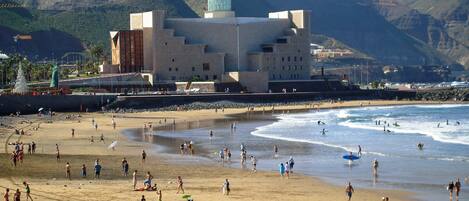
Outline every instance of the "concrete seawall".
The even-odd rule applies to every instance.
[[[268,104],[300,102],[327,99],[355,100],[364,99],[397,99],[415,99],[415,92],[397,91],[387,91],[357,90],[359,91],[316,92],[294,93],[288,93],[286,94],[280,93],[248,94],[207,94],[185,95],[177,95],[167,96],[163,95],[159,96],[122,96],[118,97],[117,101],[108,106],[111,108],[121,108],[144,109],[160,108],[195,103],[193,102],[210,103],[225,101],[246,104],[259,104],[264,103]]]
[[[98,110],[109,101],[109,102],[113,102],[118,96],[104,96],[82,95],[65,95],[63,96],[0,96],[0,115],[8,115],[12,113],[21,112],[21,114],[32,114],[37,113],[39,108],[44,108],[45,112],[49,110],[49,107],[52,111],[61,112],[77,112],[81,110],[86,110],[87,107],[90,111],[94,111]]]
[[[416,96],[416,92],[398,91],[360,90],[356,91],[311,92],[297,93],[289,93],[285,94],[281,93],[243,94],[207,94],[185,95],[162,95],[140,96],[126,96],[104,95],[105,96],[81,95],[49,96],[0,96],[0,115],[8,115],[12,113],[21,112],[21,114],[33,114],[37,113],[39,108],[44,108],[45,111],[51,110],[57,112],[76,112],[88,110],[93,111],[100,110],[102,106],[107,106],[108,109],[122,108],[129,109],[157,109],[195,103],[215,103],[224,101],[233,103],[240,107],[246,104],[279,104],[319,100],[330,99],[352,100],[381,99],[414,99]]]

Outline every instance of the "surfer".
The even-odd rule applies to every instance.
[[[274,145],[274,158],[278,156],[278,146],[276,145]]]
[[[440,128],[440,123],[438,123],[437,126],[437,128]]]
[[[386,126],[384,126],[384,130],[382,131],[386,132],[387,130],[386,131]]]
[[[459,126],[460,124],[460,122],[458,121],[456,121],[456,125]]]
[[[362,148],[359,144],[358,146],[358,156],[361,157],[362,155]]]
[[[212,141],[213,135],[213,130],[210,130],[209,135],[210,143]]]

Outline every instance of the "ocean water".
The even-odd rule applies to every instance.
[[[469,105],[416,105],[408,106],[371,107],[332,110],[312,111],[307,113],[278,115],[278,121],[267,125],[258,127],[250,134],[260,137],[285,141],[306,143],[320,145],[315,155],[305,155],[297,157],[300,161],[299,170],[338,184],[350,181],[364,187],[379,188],[402,189],[417,192],[420,199],[435,201],[447,200],[447,193],[445,186],[449,181],[461,178],[463,185],[463,195],[459,200],[469,200],[469,188],[465,187],[464,178],[469,176]],[[349,166],[341,157],[348,152],[357,152],[359,144],[362,148],[363,158]],[[376,158],[380,163],[377,179],[371,173],[371,162]],[[424,150],[417,149],[418,143],[424,143]],[[326,130],[325,136],[320,132]],[[319,125],[318,121],[326,123]]]
[[[234,160],[226,165],[241,168],[239,161],[239,148],[241,143],[245,144],[249,155],[255,155],[258,160],[258,169],[277,171],[278,164],[287,161],[291,155],[296,160],[294,171],[314,176],[332,184],[345,185],[349,180],[357,189],[364,188],[376,189],[386,196],[386,192],[380,189],[398,189],[416,193],[416,198],[423,201],[441,201],[448,200],[448,193],[445,188],[448,182],[460,178],[462,183],[462,194],[459,200],[469,200],[469,189],[464,179],[469,176],[469,105],[414,105],[404,106],[370,107],[313,111],[298,113],[289,113],[285,111],[278,111],[273,116],[269,113],[208,122],[189,122],[175,130],[167,128],[148,133],[135,133],[130,137],[134,140],[148,142],[172,147],[163,151],[177,153],[179,145],[184,140],[194,141],[196,150],[202,147],[205,151],[203,159],[195,157],[191,158],[176,156],[175,160],[208,163],[217,161],[217,152],[224,147],[231,148]],[[345,154],[358,151],[358,145],[361,145],[363,156],[351,164],[341,158]],[[371,162],[375,159],[379,161],[378,176],[373,176]],[[274,156],[273,145],[279,145],[279,155]],[[233,132],[229,126],[236,121],[237,129]],[[209,140],[208,134],[211,129],[214,134],[213,140]],[[424,143],[424,150],[417,149],[418,143]],[[321,132],[324,128],[326,132],[324,136]],[[318,124],[319,120],[325,124]],[[386,124],[386,133],[383,129]]]

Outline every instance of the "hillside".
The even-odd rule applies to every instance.
[[[25,0],[20,3],[27,6],[26,8],[0,9],[0,49],[12,53],[15,49],[15,45],[9,37],[16,33],[30,33],[39,41],[24,42],[28,44],[20,44],[20,50],[28,49],[30,55],[39,55],[39,58],[46,57],[52,50],[56,56],[71,51],[82,51],[85,43],[101,43],[107,46],[108,42],[108,30],[128,29],[128,13],[133,12],[160,9],[168,10],[170,16],[195,17],[202,14],[207,0],[61,0]],[[384,63],[393,64],[454,64],[455,60],[443,54],[452,51],[452,48],[440,52],[435,49],[433,44],[421,37],[417,37],[396,24],[403,24],[395,22],[366,0],[355,0],[351,1],[335,0],[252,0],[248,2],[244,0],[233,0],[233,6],[238,16],[253,16],[266,17],[268,12],[291,9],[307,9],[312,11],[312,20],[313,34],[319,34],[333,38],[341,42],[345,45],[370,56]],[[53,41],[40,35],[36,35],[38,31],[47,36],[60,36],[71,43]],[[52,45],[57,43],[57,47]]]
[[[469,0],[450,0],[446,1],[432,0],[380,0],[375,2],[375,6],[384,17],[399,29],[424,42],[446,55],[456,60],[460,63],[464,65],[469,69]]]

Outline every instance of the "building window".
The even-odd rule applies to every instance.
[[[170,71],[172,71],[172,68],[167,69]]]
[[[217,80],[217,75],[213,75],[213,80]]]
[[[285,70],[285,66],[282,66],[282,70]]]
[[[273,80],[275,80],[275,74],[273,74],[272,77]]]
[[[174,76],[171,77],[172,80],[176,80],[176,77]]]
[[[285,60],[284,56],[283,58],[282,56],[282,62],[286,61]]]
[[[175,59],[173,57],[171,61],[174,62],[175,62]]]
[[[303,61],[303,58],[301,56],[300,59],[299,57],[300,61]]]
[[[295,55],[294,59],[295,63],[297,61],[297,57]]]
[[[175,68],[176,73],[178,70],[178,68]]]
[[[192,67],[192,71],[195,71],[195,67]]]
[[[209,76],[207,75],[205,75],[205,80],[209,80]]]
[[[287,59],[288,62],[292,61],[291,60],[290,56],[288,56]]]
[[[210,64],[208,63],[203,63],[203,71],[210,71]]]
[[[302,65],[300,66],[300,70],[303,70]]]
[[[288,66],[288,70],[291,70],[291,66]]]
[[[280,73],[279,75],[279,79],[282,79],[282,75]]]
[[[297,67],[296,64],[294,69],[297,70]]]
[[[169,44],[166,42],[163,44],[166,46]]]

